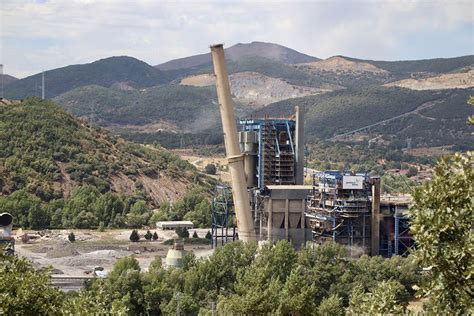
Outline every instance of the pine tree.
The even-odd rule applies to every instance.
[[[178,236],[178,237],[183,238],[189,238],[189,231],[185,228],[178,227],[175,231]]]
[[[206,234],[205,238],[209,240],[213,239],[212,238],[211,232],[209,230]]]
[[[152,240],[158,240],[159,237],[157,233],[155,232],[157,231],[155,231],[152,238],[154,239]]]
[[[71,233],[68,235],[68,240],[71,242],[75,242],[75,236],[73,232],[69,232]]]
[[[195,238],[199,238],[198,234],[197,234],[196,230],[195,230],[192,237]]]
[[[144,235],[145,239],[149,241],[151,240],[153,236],[149,230],[148,230],[146,234]]]
[[[130,240],[130,241],[134,242],[138,242],[140,239],[140,237],[137,231],[138,230],[132,230],[132,232],[129,238]]]

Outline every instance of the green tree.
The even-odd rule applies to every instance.
[[[423,286],[423,290],[430,299],[432,311],[436,313],[452,313],[469,314],[473,312],[473,288],[472,273],[474,269],[474,236],[473,232],[474,204],[474,152],[468,152],[464,154],[459,154],[441,159],[435,169],[432,181],[426,183],[415,191],[413,204],[410,211],[411,215],[411,231],[417,244],[415,255],[421,265],[430,269],[431,278],[429,282]]]
[[[129,310],[129,314],[137,315],[144,312],[144,298],[142,278],[140,274],[140,268],[137,260],[132,257],[125,257],[118,260],[115,264],[106,281],[106,287],[111,295],[113,300],[120,300]]]
[[[97,217],[91,212],[88,212],[84,210],[79,213],[72,221],[72,226],[76,228],[86,229],[89,228],[93,227],[97,227],[98,223]]]
[[[208,227],[211,225],[211,207],[210,202],[204,199],[201,201],[196,205],[195,205],[194,209],[188,212],[184,215],[183,219],[188,220],[192,222],[198,226],[203,228]]]
[[[68,240],[71,242],[75,242],[76,238],[75,239],[75,234],[72,232],[71,231],[68,235]]]
[[[131,207],[130,212],[135,214],[139,214],[141,215],[147,212],[148,210],[148,208],[145,201],[141,200],[137,200]]]
[[[195,230],[192,237],[195,238],[199,238],[199,237],[196,230]]]
[[[18,190],[8,196],[4,197],[0,197],[0,212],[6,212],[10,213],[13,217],[14,222],[12,223],[16,226],[20,226],[24,228],[30,227],[30,213],[41,213],[41,218],[38,222],[34,222],[35,227],[38,223],[41,227],[46,220],[46,215],[42,213],[41,206],[41,200],[35,196],[26,192],[25,190]]]
[[[27,259],[14,256],[4,256],[2,251],[0,251],[0,314],[11,315],[49,315],[60,314],[62,302],[64,298],[64,294],[58,289],[52,286],[47,271],[41,272],[35,271],[31,264]]]
[[[88,228],[92,226],[97,226],[98,222],[97,217],[93,214],[94,209],[93,205],[100,195],[98,189],[90,185],[82,185],[74,188],[72,192],[71,197],[67,202],[64,208],[63,221],[63,226],[67,227]],[[82,217],[79,220],[78,217]]]
[[[150,241],[151,240],[153,236],[149,230],[148,230],[144,236],[147,241]]]
[[[157,241],[159,237],[157,233],[156,234],[156,230],[153,234],[153,235],[152,239],[156,241],[156,239]]]
[[[207,164],[205,167],[205,173],[209,174],[210,175],[215,175],[217,173],[217,169],[215,165],[213,164]]]
[[[61,315],[105,315],[107,314],[124,316],[128,314],[128,307],[120,300],[114,300],[108,290],[101,284],[94,292],[86,290],[82,290],[76,295],[71,295],[66,299],[61,307]]]
[[[103,222],[106,226],[110,224],[115,216],[124,212],[125,206],[123,200],[117,195],[110,192],[107,192],[96,199],[91,207],[93,210],[99,221],[99,222]]]
[[[400,314],[404,312],[404,306],[397,300],[398,292],[403,291],[403,286],[398,281],[392,280],[387,281],[382,281],[368,292],[365,292],[362,286],[356,286],[353,290],[350,299],[348,310],[349,313],[354,314],[366,314],[364,313],[373,314]]]
[[[30,228],[35,229],[41,229],[48,228],[50,223],[50,219],[49,215],[45,209],[43,209],[43,207],[39,205],[35,205],[34,207],[30,208],[28,216],[28,220]]]
[[[140,237],[137,230],[132,230],[130,237],[129,236],[130,241],[134,242],[138,242],[140,239]]]
[[[324,298],[321,302],[317,309],[317,315],[326,316],[324,315],[329,315],[340,316],[345,315],[345,311],[342,305],[342,299],[336,295],[332,295]]]
[[[409,168],[407,173],[407,177],[412,177],[417,175],[418,173],[418,169],[416,167],[412,166],[410,167]]]
[[[205,236],[206,239],[211,240],[212,239],[212,235],[210,231],[208,231]]]
[[[179,228],[176,228],[175,233],[179,236],[177,237],[184,238],[189,238],[189,231],[185,228],[177,227]]]

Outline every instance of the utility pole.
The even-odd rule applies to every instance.
[[[44,74],[44,70],[42,73],[42,100],[46,99],[45,98],[45,85]]]

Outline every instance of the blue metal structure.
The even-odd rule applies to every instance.
[[[254,119],[250,119],[244,119],[240,120],[240,130],[243,132],[253,132],[257,133],[257,140],[258,144],[257,157],[255,168],[256,181],[258,189],[263,190],[266,185],[279,184],[295,184],[296,175],[295,144],[295,133],[296,123],[293,119],[274,118]]]
[[[396,207],[393,217],[394,215],[394,255],[407,256],[409,251],[413,245],[413,240],[410,234],[409,218],[405,214],[401,214]]]
[[[234,205],[233,203],[231,189],[225,185],[216,185],[214,196],[211,207],[211,212],[212,224],[211,229],[212,239],[211,248],[216,248],[219,244],[223,245],[229,241],[235,241],[237,237],[236,232]]]

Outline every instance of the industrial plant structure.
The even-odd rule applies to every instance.
[[[409,236],[406,229],[399,230],[401,223],[407,223],[400,210],[407,206],[400,204],[394,209],[390,203],[381,203],[380,177],[371,177],[365,173],[355,173],[332,171],[315,173],[311,185],[304,185],[304,110],[296,106],[294,114],[287,117],[268,117],[240,119],[238,132],[230,91],[227,71],[225,63],[223,46],[219,44],[211,47],[228,164],[231,176],[232,194],[233,199],[230,198],[230,188],[222,186],[217,190],[212,209],[212,224],[213,246],[236,239],[235,224],[238,228],[238,238],[245,241],[255,240],[272,242],[283,239],[290,241],[295,247],[299,248],[308,242],[321,243],[327,240],[332,240],[347,245],[351,255],[366,254],[379,255],[383,251],[385,255],[399,254],[409,246]]]
[[[3,251],[7,254],[13,254],[14,252],[15,240],[12,235],[12,230],[13,218],[11,214],[7,213],[0,213],[0,246]]]

